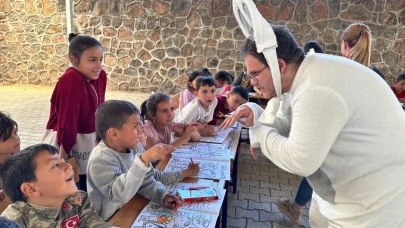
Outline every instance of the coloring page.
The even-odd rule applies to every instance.
[[[177,211],[172,210],[156,204],[150,202],[143,210],[132,225],[132,228],[214,228],[218,217],[218,215],[209,214],[198,212],[189,211],[181,209]]]
[[[217,215],[219,215],[221,207],[222,204],[225,196],[226,190],[224,189],[216,189],[217,195],[218,193],[219,198],[218,200],[207,202],[209,201],[203,202],[191,202],[183,203],[183,205],[179,208],[185,210],[204,212],[207,213],[214,213]]]
[[[215,130],[216,130],[217,134],[216,136],[211,136],[201,137],[200,141],[202,142],[219,143],[223,143],[223,142],[226,138],[230,132],[234,130],[233,128],[228,128],[224,130],[219,128],[219,126],[214,126]]]
[[[182,146],[175,150],[172,154],[173,157],[180,158],[190,158],[202,160],[209,160],[228,161],[230,160],[229,151],[225,149],[225,145],[221,144],[202,143],[192,142],[190,143]]]
[[[209,161],[193,159],[195,163],[199,163],[200,167],[200,173],[195,177],[201,178],[214,179],[218,180],[222,179],[226,180],[230,180],[230,161],[228,160],[227,162],[221,161]],[[190,164],[190,159],[172,157],[168,163],[165,169],[165,171],[180,171],[188,167],[189,162]]]
[[[192,183],[186,183],[180,182],[173,184],[167,186],[167,188],[170,192],[175,193],[176,193],[178,189],[185,189],[201,187],[213,187],[217,187],[217,182],[216,184],[215,182],[216,186],[214,185],[214,181],[212,180],[202,179],[198,179],[198,182]]]

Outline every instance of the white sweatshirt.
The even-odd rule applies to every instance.
[[[405,169],[405,114],[389,87],[378,75],[368,68],[355,62],[341,57],[319,54],[309,54],[302,63],[297,72],[290,92],[293,96],[292,107],[292,116],[288,118],[277,118],[271,128],[262,124],[257,121],[263,111],[257,104],[246,104],[253,110],[255,117],[255,124],[250,130],[250,139],[253,147],[260,147],[265,156],[282,169],[292,173],[307,177],[316,194],[320,197],[318,202],[321,213],[329,222],[331,227],[405,227],[405,184],[403,184]]]
[[[183,108],[174,119],[175,124],[176,123],[183,123],[198,122],[202,122],[206,123],[210,122],[213,118],[213,115],[218,102],[217,98],[214,99],[211,105],[209,105],[208,110],[205,110],[202,106],[198,98],[196,97],[189,103],[185,106]]]

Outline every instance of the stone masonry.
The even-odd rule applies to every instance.
[[[65,7],[65,1],[59,0],[20,0],[0,0],[0,84],[7,84],[16,83],[54,85],[57,79],[64,71],[68,65],[67,53]]]
[[[165,91],[172,94],[179,92],[186,84],[188,73],[205,66],[214,72],[220,70],[226,70],[235,75],[244,70],[243,62],[239,58],[239,49],[244,37],[233,15],[231,0],[103,0],[96,1],[83,0],[74,0],[74,31],[97,37],[104,47],[104,64],[109,77],[109,87],[118,90],[147,92],[154,91]],[[269,22],[283,24],[290,28],[300,45],[310,40],[318,40],[329,54],[340,54],[341,32],[353,22],[364,22],[372,29],[373,43],[372,62],[384,73],[389,84],[393,83],[394,78],[405,71],[405,0],[261,0],[256,2],[259,10]],[[65,22],[65,2],[60,0],[0,0],[0,84],[11,83],[54,84],[67,66],[67,48]]]

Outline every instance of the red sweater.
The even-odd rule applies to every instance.
[[[405,98],[405,91],[400,93],[397,92],[394,86],[391,87],[391,88],[395,95],[398,99],[401,98]]]
[[[217,120],[219,119],[223,119],[220,114],[219,112],[220,112],[225,115],[230,113],[230,110],[225,108],[226,101],[227,97],[222,95],[217,95],[216,97],[218,101],[217,105],[214,111],[213,118],[213,120],[209,122],[209,125],[216,125]]]
[[[65,151],[68,155],[76,142],[77,133],[86,134],[95,132],[95,112],[98,106],[105,101],[105,95],[107,78],[105,70],[102,70],[98,79],[88,81],[74,68],[68,68],[64,74],[59,79],[52,94],[51,101],[50,116],[47,124],[46,129],[52,129],[57,132],[57,141],[59,145],[63,145]]]

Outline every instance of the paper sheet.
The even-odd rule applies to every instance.
[[[150,202],[144,209],[140,214],[133,224],[132,228],[184,228],[214,228],[218,217],[218,215],[211,214],[191,211],[187,210],[180,209],[176,211],[166,208]]]
[[[226,180],[230,180],[230,161],[228,160],[227,162],[223,161],[210,161],[193,159],[195,163],[199,163],[200,167],[200,173],[195,177],[201,178],[214,179],[218,180],[222,179]],[[165,171],[180,171],[188,167],[189,162],[190,164],[190,159],[177,158],[173,157],[172,157],[168,163],[165,169]]]
[[[202,179],[198,179],[198,181],[194,183],[186,183],[180,182],[169,185],[167,187],[168,190],[173,193],[177,192],[177,189],[184,189],[200,187],[212,187],[217,188],[217,183],[212,180]]]
[[[219,143],[223,143],[223,142],[231,131],[235,129],[231,128],[228,128],[224,130],[219,128],[219,126],[214,126],[215,131],[216,129],[217,135],[215,136],[211,136],[201,137],[200,141],[202,142]]]
[[[229,160],[230,158],[228,149],[222,144],[200,143],[192,142],[190,143],[182,146],[177,149],[172,154],[173,157],[178,158],[183,158],[188,159],[190,158],[202,160],[230,161]]]

